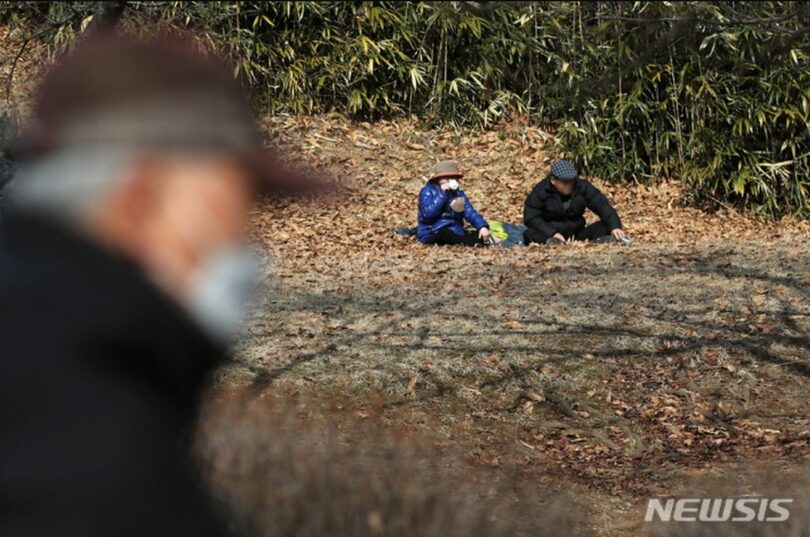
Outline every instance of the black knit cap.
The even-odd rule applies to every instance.
[[[573,163],[566,159],[562,159],[554,162],[551,167],[551,174],[559,180],[568,181],[572,181],[578,178],[578,173],[576,168]]]

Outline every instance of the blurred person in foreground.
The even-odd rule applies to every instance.
[[[317,184],[280,167],[265,153],[241,88],[220,64],[198,54],[187,44],[166,40],[137,41],[100,35],[79,46],[44,78],[21,146],[22,165],[8,189],[9,202],[0,229],[0,428],[0,536],[202,536],[227,534],[221,516],[206,492],[189,455],[188,441],[201,388],[212,369],[223,361],[244,310],[255,271],[245,243],[248,214],[255,197],[261,191],[305,192]]]
[[[526,199],[524,205],[524,224],[528,227],[524,233],[524,239],[526,246],[533,243],[555,245],[570,241],[629,242],[623,230],[618,213],[601,191],[588,181],[579,177],[576,167],[570,161],[563,159],[553,163],[549,175],[535,186]],[[601,220],[586,226],[584,215],[586,209],[593,211]]]

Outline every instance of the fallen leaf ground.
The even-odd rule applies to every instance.
[[[726,472],[728,468],[776,464],[773,477],[807,470],[810,441],[807,395],[810,384],[810,257],[808,224],[789,220],[768,224],[727,208],[711,213],[681,205],[678,184],[615,186],[596,180],[615,203],[634,242],[631,246],[586,245],[500,249],[461,249],[426,247],[392,233],[394,225],[414,225],[417,193],[434,161],[445,156],[459,159],[467,175],[462,184],[485,217],[519,223],[523,196],[547,171],[546,133],[516,123],[482,135],[426,130],[405,122],[354,125],[337,118],[270,118],[264,122],[273,144],[286,148],[294,159],[331,174],[344,188],[343,194],[321,202],[285,200],[265,203],[255,214],[255,236],[271,257],[265,294],[234,364],[219,373],[220,386],[251,386],[260,392],[296,394],[328,412],[339,409],[385,427],[431,438],[437,449],[493,480],[507,468],[538,488],[566,485],[588,500],[594,530],[606,534],[637,528],[642,506],[650,496],[674,494],[696,475]]]

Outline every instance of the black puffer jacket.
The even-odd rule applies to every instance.
[[[175,305],[154,286],[133,263],[103,250],[71,230],[40,217],[18,215],[4,220],[0,239],[0,400],[0,536],[137,537],[221,536],[227,533],[194,468],[185,443],[194,418],[198,394],[209,372],[226,357],[222,349],[208,341]]]
[[[608,200],[598,189],[589,182],[583,179],[577,179],[572,195],[565,201],[551,183],[550,176],[548,176],[535,186],[524,203],[524,223],[527,227],[535,229],[549,236],[559,232],[567,236],[575,234],[585,227],[584,213],[587,208],[594,212],[609,229],[621,228],[621,222],[617,213]]]

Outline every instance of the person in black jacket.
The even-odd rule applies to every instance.
[[[258,188],[306,189],[303,179],[280,169],[264,151],[242,92],[224,68],[184,45],[160,41],[138,42],[102,37],[81,45],[45,78],[23,139],[19,171],[7,187],[9,200],[0,230],[0,519],[0,535],[20,537],[221,536],[229,531],[204,487],[187,449],[200,390],[212,370],[226,359],[226,350],[238,324],[251,281],[250,258],[244,247],[249,210]]]
[[[523,215],[527,229],[524,233],[524,243],[558,244],[571,240],[606,241],[626,239],[618,214],[603,194],[589,182],[580,178],[574,165],[569,160],[560,160],[553,163],[550,174],[535,186],[525,201]],[[597,214],[601,220],[587,226],[583,215],[586,208]]]

